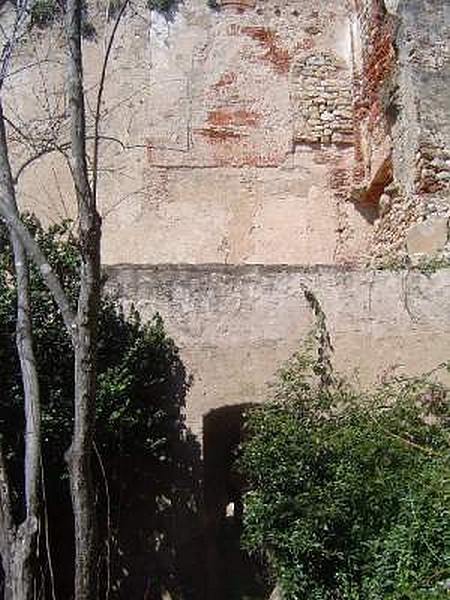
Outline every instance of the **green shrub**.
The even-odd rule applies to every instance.
[[[99,316],[97,420],[96,442],[103,455],[117,458],[137,454],[141,457],[147,456],[156,464],[166,460],[170,450],[170,441],[182,426],[180,412],[187,383],[175,343],[165,333],[161,317],[157,315],[148,323],[143,323],[135,310],[126,315],[113,297],[103,294]],[[73,350],[56,305],[43,283],[37,270],[31,265],[31,299],[33,331],[41,394],[44,455],[46,464],[55,476],[65,470],[63,455],[70,443],[73,418]],[[23,425],[23,392],[15,341],[15,289],[9,243],[5,230],[0,227],[0,381],[0,428],[5,446],[10,452],[12,463],[21,460]],[[70,221],[44,231],[33,218],[27,218],[28,224],[34,231],[39,244],[59,276],[68,295],[74,306],[78,293],[78,269],[79,257],[75,240],[70,235]]]
[[[35,26],[40,28],[44,28],[52,23],[59,12],[59,8],[55,0],[35,0],[31,5],[30,12],[31,22],[31,26]]]
[[[417,378],[393,378],[368,394],[335,379],[331,385],[325,386],[317,379],[317,364],[307,355],[295,355],[280,372],[270,400],[264,405],[251,411],[247,421],[248,440],[243,445],[240,467],[249,482],[244,514],[244,545],[251,551],[263,550],[287,600],[418,600],[447,598],[450,573],[450,423],[449,390],[429,376]]]
[[[174,13],[177,9],[179,4],[180,4],[180,0],[148,0],[148,6],[150,10],[155,10],[169,17],[172,17]]]
[[[172,529],[178,511],[188,520],[197,509],[197,494],[194,479],[198,448],[184,425],[183,407],[189,382],[174,341],[166,335],[161,317],[157,315],[148,323],[141,322],[137,311],[124,312],[115,298],[104,294],[100,305],[98,345],[98,389],[96,407],[95,456],[94,462],[99,521],[99,535],[104,551],[107,543],[111,551],[99,556],[100,580],[104,583],[109,572],[118,590],[111,598],[135,597],[135,590],[128,594],[120,590],[140,548],[148,558],[154,585],[169,578],[168,566],[176,561],[176,547]],[[58,310],[35,268],[30,264],[32,320],[41,396],[43,471],[45,475],[45,506],[56,579],[57,597],[69,599],[73,595],[70,567],[73,563],[72,517],[67,472],[64,456],[71,442],[73,422],[73,350]],[[23,512],[23,481],[24,427],[23,390],[15,342],[16,299],[14,274],[8,237],[4,228],[0,228],[0,431],[14,490],[13,501],[15,513]],[[70,235],[71,223],[67,222],[45,231],[32,217],[26,220],[53,268],[59,276],[73,306],[78,296],[78,275],[79,257],[76,240]],[[46,556],[44,552],[40,556],[41,584],[51,598]],[[153,531],[161,532],[161,539],[152,546]],[[167,505],[161,505],[160,498],[166,499]]]

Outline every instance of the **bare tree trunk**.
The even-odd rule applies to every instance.
[[[11,512],[10,489],[4,457],[3,447],[0,440],[0,549],[5,580],[4,583],[4,600],[11,600],[12,596],[11,558],[12,544],[14,537],[14,525]]]
[[[34,592],[34,575],[33,562],[37,541],[39,513],[40,459],[40,409],[39,386],[33,343],[30,310],[29,278],[27,256],[18,234],[10,226],[9,233],[13,251],[17,299],[16,342],[20,363],[24,396],[25,428],[25,456],[24,461],[25,483],[25,519],[18,527],[14,527],[10,514],[9,533],[8,568],[5,575],[11,580],[5,582],[6,589],[11,589],[11,597],[15,600],[32,600]],[[0,191],[11,212],[18,215],[15,193],[9,160],[1,99],[0,102]],[[4,485],[8,485],[5,467],[2,460],[2,466],[5,471]]]
[[[16,253],[16,266],[26,265],[24,250],[35,263],[60,310],[73,345],[75,359],[74,428],[71,446],[66,455],[69,469],[75,531],[75,600],[93,600],[97,597],[96,580],[97,553],[95,495],[92,468],[93,440],[95,417],[97,327],[100,292],[100,246],[101,224],[96,205],[100,111],[107,65],[115,34],[128,1],[124,3],[115,22],[105,56],[96,104],[92,187],[89,180],[86,150],[86,135],[81,40],[81,24],[82,0],[68,0],[66,13],[68,46],[67,81],[71,128],[71,168],[78,208],[79,243],[81,263],[80,274],[80,292],[75,316],[59,280],[37,244],[18,215],[8,158],[3,116],[0,114],[2,143],[4,152],[0,159],[0,171],[8,175],[4,185],[0,190],[0,215],[8,226]],[[6,600],[30,600],[21,582],[25,579],[18,573],[26,573],[31,555],[28,551],[20,553],[35,538],[37,521],[33,517],[35,510],[37,516],[39,479],[34,479],[36,465],[39,466],[39,424],[35,418],[37,405],[27,401],[27,437],[30,441],[27,452],[27,518],[22,527],[14,529],[9,506],[10,493],[4,463],[0,455],[0,549],[7,578],[12,584],[8,586]],[[23,370],[30,370],[34,366],[29,325],[29,301],[26,288],[19,305],[17,341]],[[5,75],[14,44],[10,43],[3,53],[1,64]],[[26,398],[38,397],[37,377],[25,392]],[[21,271],[21,281],[27,281],[27,271]]]
[[[81,257],[80,288],[77,310],[77,330],[75,344],[75,417],[72,444],[68,454],[75,529],[75,600],[93,600],[96,596],[96,518],[94,488],[92,472],[93,438],[95,418],[97,327],[100,290],[100,219],[96,207],[95,199],[90,186],[86,155],[86,134],[81,43],[81,17],[82,5],[80,0],[69,0],[67,6],[68,64],[68,88],[71,122],[71,165],[78,207],[80,253]]]

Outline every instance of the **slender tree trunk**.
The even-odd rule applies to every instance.
[[[0,438],[0,549],[4,574],[4,600],[11,600],[12,596],[11,558],[12,546],[15,530],[11,512],[10,491],[10,487],[5,464],[3,447]]]
[[[77,328],[75,340],[75,418],[72,444],[68,455],[75,528],[75,600],[94,600],[96,596],[96,572],[97,558],[95,497],[92,471],[93,439],[95,418],[97,326],[100,291],[100,219],[96,207],[95,199],[90,186],[86,155],[86,134],[81,43],[81,0],[68,0],[67,10],[68,58],[68,88],[71,122],[71,165],[78,207],[80,253],[81,257],[80,288],[77,310]]]
[[[73,345],[75,358],[74,427],[72,442],[66,456],[69,469],[75,531],[75,600],[95,600],[97,596],[96,581],[97,553],[95,497],[92,469],[93,439],[95,416],[97,327],[100,292],[100,246],[101,224],[96,205],[100,110],[107,65],[115,34],[128,1],[124,2],[114,25],[105,56],[96,104],[92,187],[89,180],[86,152],[86,133],[81,42],[81,20],[83,0],[67,0],[67,29],[68,47],[67,80],[71,128],[71,168],[78,208],[79,242],[81,263],[80,274],[80,292],[75,316],[60,282],[35,240],[21,221],[17,212],[9,162],[7,187],[14,203],[10,203],[6,188],[0,191],[0,213],[15,240],[17,266],[27,265],[22,255],[24,248],[36,265],[59,308]],[[27,437],[30,441],[27,451],[26,487],[27,491],[27,517],[22,527],[14,529],[9,506],[10,495],[4,463],[0,454],[0,548],[8,581],[17,582],[17,588],[12,585],[8,588],[6,600],[30,600],[21,583],[21,572],[27,573],[29,552],[20,555],[20,551],[33,540],[37,529],[34,511],[37,517],[39,480],[35,468],[39,467],[39,423],[34,416],[40,413],[31,409],[39,404],[27,402]],[[19,304],[21,312],[18,316],[18,346],[24,371],[34,366],[29,325],[29,299],[26,291]],[[14,44],[9,44],[4,53],[6,58],[2,61],[3,72],[7,73],[7,67]],[[7,150],[3,119],[1,114],[4,156],[7,162]],[[34,386],[32,378],[29,388],[29,399],[38,391],[36,378]],[[26,0],[20,15],[27,15]],[[24,270],[22,281],[28,280]],[[23,556],[18,562],[12,558]]]
[[[9,546],[7,561],[6,578],[11,580],[5,582],[10,597],[15,600],[32,600],[34,593],[34,561],[37,542],[39,515],[40,459],[40,405],[38,377],[33,344],[30,309],[29,278],[27,256],[18,234],[10,227],[9,232],[13,253],[17,295],[16,344],[20,363],[24,396],[25,430],[25,456],[24,460],[25,486],[25,519],[19,526],[15,527],[10,516],[8,539]],[[14,214],[18,216],[18,213],[7,148],[7,144],[1,100],[0,101],[0,192]],[[8,485],[5,466],[2,460],[2,467],[5,473],[4,482]]]

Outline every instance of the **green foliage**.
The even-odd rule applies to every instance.
[[[450,577],[450,515],[449,390],[429,377],[413,378],[395,378],[385,382],[369,394],[340,381],[324,388],[316,373],[316,361],[307,353],[294,356],[280,372],[270,402],[249,412],[247,423],[248,440],[244,443],[240,467],[249,481],[249,489],[245,498],[244,543],[250,551],[263,551],[288,600],[423,600],[448,598],[447,584]]]
[[[39,28],[44,28],[48,26],[53,22],[60,11],[58,4],[53,0],[34,0],[31,6],[30,10],[31,26],[35,26]]]
[[[429,258],[425,258],[420,261],[416,268],[426,275],[432,275],[438,271],[450,267],[450,258],[443,256],[437,256]]]
[[[402,255],[401,257],[393,256],[389,256],[383,259],[378,261],[375,265],[375,269],[381,271],[390,271],[394,272],[407,270],[411,268],[411,263],[410,259],[408,255]]]
[[[148,0],[148,6],[150,10],[154,10],[159,12],[167,16],[172,18],[177,9],[179,4],[180,4],[180,0]]]
[[[413,264],[409,256],[406,255],[400,258],[388,258],[376,264],[375,267],[377,270],[400,271],[417,270],[425,275],[430,276],[442,269],[450,268],[450,258],[446,256],[423,257],[417,262]]]
[[[108,19],[115,19],[117,15],[121,9],[123,5],[123,0],[109,0],[108,5]]]
[[[97,445],[106,453],[117,457],[136,453],[145,454],[158,462],[167,458],[169,433],[180,424],[176,420],[185,389],[181,362],[174,342],[166,336],[161,318],[157,314],[150,323],[142,323],[136,311],[127,316],[111,297],[104,296],[101,301],[98,348]],[[43,284],[37,270],[31,264],[31,290],[33,330],[42,398],[44,452],[47,464],[63,466],[62,458],[69,445],[71,437],[73,402],[73,353],[69,339],[56,306]],[[23,402],[21,378],[15,346],[15,296],[14,277],[6,232],[3,228],[0,232],[0,379],[0,429],[12,457],[20,458],[23,421]],[[71,301],[75,305],[78,289],[78,254],[76,244],[70,234],[70,221],[56,226],[45,232],[34,219],[28,218],[28,223],[52,266],[58,274]]]
[[[198,444],[185,427],[183,408],[189,382],[175,344],[165,333],[161,317],[157,314],[150,323],[142,323],[135,309],[125,313],[113,297],[103,295],[99,314],[98,373],[94,467],[99,520],[99,536],[110,550],[99,558],[100,581],[105,584],[109,572],[115,585],[110,599],[142,597],[128,576],[139,556],[147,556],[151,586],[173,588],[173,574],[178,568],[178,547],[173,523],[195,521],[200,501]],[[58,310],[34,266],[30,263],[32,322],[41,393],[43,461],[46,513],[56,577],[57,598],[73,598],[71,565],[73,548],[71,503],[64,455],[71,442],[73,419],[73,351]],[[7,232],[0,227],[0,404],[0,431],[14,490],[13,508],[19,516],[23,510],[23,391],[15,343],[16,296],[14,275]],[[29,216],[26,221],[63,285],[74,309],[79,289],[78,277],[79,257],[76,241],[71,234],[71,222],[65,222],[46,231]],[[50,583],[43,553],[41,560],[42,585],[50,596]]]
[[[34,0],[30,6],[30,28],[36,27],[40,29],[44,29],[52,25],[60,17],[65,13],[66,8],[66,4],[65,0]],[[83,38],[92,41],[96,39],[96,30],[93,24],[89,19],[87,2],[83,0],[82,11],[82,21],[81,25],[82,29],[81,33]]]

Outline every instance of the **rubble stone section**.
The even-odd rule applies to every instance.
[[[317,53],[312,52],[294,63],[291,74],[292,82],[291,98],[293,106],[294,118],[294,143],[313,144],[343,144],[354,145],[354,133],[352,107],[352,81],[348,66],[334,54],[330,52],[322,51]]]
[[[408,241],[419,228],[418,224],[438,218],[445,223],[450,213],[450,102],[448,92],[450,81],[450,15],[448,1],[437,0],[431,4],[423,0],[415,2],[376,2],[357,2],[358,19],[362,34],[362,65],[359,84],[362,112],[359,141],[362,182],[366,177],[365,200],[378,202],[379,216],[374,225],[371,255],[377,260],[417,260],[417,255]],[[389,160],[392,168],[384,179],[375,174],[378,185],[367,184],[368,164],[372,173]],[[449,256],[448,243],[442,247],[429,246],[423,257]],[[370,108],[364,117],[364,99]],[[363,151],[368,145],[372,152]]]

